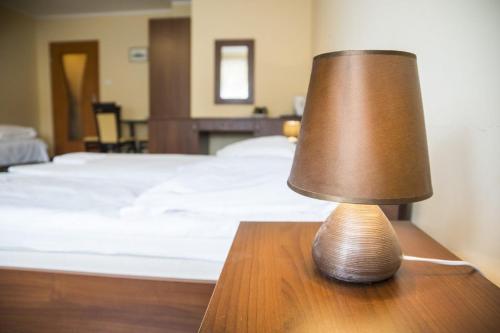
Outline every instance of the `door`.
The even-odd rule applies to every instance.
[[[59,154],[84,150],[84,137],[96,136],[96,126],[91,103],[99,100],[98,80],[98,41],[85,41],[83,42],[59,42],[50,44],[51,77],[52,89],[53,119],[55,146],[55,153]]]

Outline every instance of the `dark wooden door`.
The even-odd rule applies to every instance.
[[[94,116],[92,110],[92,101],[99,101],[98,54],[98,41],[83,41],[81,42],[58,42],[50,44],[51,79],[52,87],[53,121],[55,145],[55,153],[58,154],[84,150],[83,137],[96,135],[96,128]]]
[[[190,118],[190,18],[175,18],[173,19],[154,19],[149,21],[149,44],[150,56],[149,60],[150,80],[150,110],[149,133],[149,151],[153,153],[169,153],[181,151],[176,142],[182,142],[182,147],[188,151],[197,151],[196,140],[183,137],[182,133],[191,134],[189,124],[176,129],[174,124],[185,124],[170,121],[175,119],[186,120]],[[166,142],[166,140],[174,140],[175,142]],[[190,148],[189,143],[196,144]],[[182,137],[173,134],[178,132]]]

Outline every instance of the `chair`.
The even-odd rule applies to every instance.
[[[102,152],[114,151],[115,152],[122,152],[122,148],[127,148],[127,152],[136,152],[135,142],[134,138],[122,136],[121,129],[121,107],[113,103],[93,103],[93,109],[95,117],[98,136],[99,150]]]
[[[84,143],[85,151],[101,151],[101,147],[98,136],[85,136],[83,139]],[[92,107],[93,109],[94,114],[95,112],[95,108],[98,104],[100,108],[110,108],[119,107],[113,102],[109,102],[105,103],[93,103]]]
[[[100,149],[99,138],[96,136],[87,136],[83,138],[84,143],[85,151],[100,151]]]
[[[148,139],[147,134],[145,137],[143,132],[142,134],[141,132],[137,133],[136,130],[137,125],[141,125],[149,123],[147,119],[135,119],[123,120],[122,118],[122,123],[128,125],[129,136],[133,137],[135,139],[136,143],[136,148],[137,152],[142,153],[148,148]]]

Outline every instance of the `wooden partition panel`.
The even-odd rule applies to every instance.
[[[158,119],[179,118],[190,118],[190,18],[170,18],[168,19],[153,19],[149,21],[149,39],[150,57],[149,61],[150,77],[150,118],[153,122]]]
[[[198,131],[196,129],[196,122],[190,119],[157,119],[155,120],[150,120],[149,125],[150,138],[149,139],[149,152],[154,153],[191,154],[196,154],[200,153],[200,140]]]
[[[190,124],[181,120],[189,120],[190,114],[190,18],[170,18],[168,19],[152,19],[149,23],[149,34],[150,56],[149,62],[150,78],[150,109],[149,132],[149,151],[153,153],[196,153],[198,149],[190,134]],[[171,122],[176,118],[181,122]]]

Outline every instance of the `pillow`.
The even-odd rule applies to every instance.
[[[217,151],[216,155],[220,157],[241,157],[264,156],[273,156],[278,157],[293,158],[295,151],[295,144],[291,142],[284,136],[268,136],[264,137],[261,137],[244,140],[229,145]]]
[[[28,139],[35,138],[37,133],[36,132],[33,128],[13,125],[0,125],[0,140],[9,140],[24,139]]]
[[[104,153],[100,153],[78,152],[73,153],[69,153],[61,155],[55,156],[52,163],[59,164],[82,165],[93,161],[105,159],[107,155]]]

